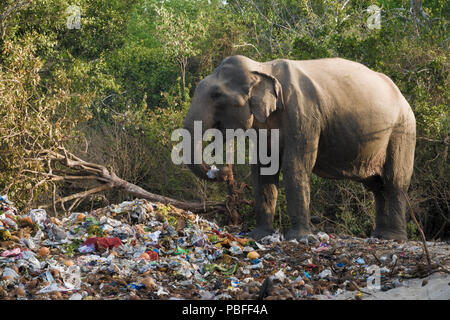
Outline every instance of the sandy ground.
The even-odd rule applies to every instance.
[[[416,279],[404,280],[401,286],[384,292],[380,290],[365,290],[366,294],[363,293],[363,300],[450,300],[450,274],[437,274],[437,273],[422,279]],[[354,298],[355,292],[347,291],[337,296],[332,300],[346,300]],[[429,282],[425,286],[421,286],[425,279]],[[320,297],[323,299],[328,299],[328,297]]]

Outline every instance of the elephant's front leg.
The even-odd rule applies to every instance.
[[[276,207],[278,191],[279,171],[274,175],[260,175],[260,165],[256,164],[251,165],[255,201],[256,225],[253,231],[248,235],[254,239],[258,240],[274,232],[273,223]]]
[[[310,214],[309,210],[310,202],[310,178],[312,171],[312,164],[315,157],[301,157],[293,156],[283,164],[283,178],[285,185],[288,215],[290,220],[290,228],[285,232],[284,236],[286,240],[290,240],[295,239],[299,240],[310,233]]]

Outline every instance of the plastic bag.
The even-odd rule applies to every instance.
[[[32,218],[33,223],[37,224],[42,230],[45,226],[44,225],[45,220],[47,219],[47,215],[45,210],[43,209],[33,209],[25,216],[30,216],[31,220]]]
[[[327,269],[323,270],[320,274],[319,272],[319,276],[321,279],[328,278],[332,275],[332,274],[331,270]]]
[[[212,165],[207,173],[207,176],[211,179],[212,179],[216,178],[217,174],[220,170],[221,169],[219,169],[214,165]]]
[[[19,275],[12,269],[8,267],[7,267],[3,270],[2,277],[11,277],[13,280],[19,278]]]
[[[274,278],[280,281],[280,282],[284,282],[286,278],[286,276],[284,272],[280,269],[279,271],[274,274]]]
[[[21,253],[21,249],[20,248],[16,248],[11,250],[6,250],[3,252],[2,252],[1,256],[3,257],[7,257],[16,256],[20,254]]]
[[[14,230],[18,230],[18,226],[16,222],[11,219],[7,217],[5,217],[0,220],[10,228]]]
[[[80,267],[75,265],[71,265],[67,270],[67,271],[62,274],[62,278],[65,286],[70,289],[73,290],[79,290],[81,285],[81,278]]]
[[[230,249],[229,248],[231,254],[236,255],[240,255],[244,252],[243,251],[239,246],[231,246]]]
[[[319,232],[318,231],[317,236],[319,240],[320,241],[326,243],[328,243],[330,238],[329,238],[328,234],[327,234],[323,232]]]
[[[40,294],[44,294],[54,292],[61,292],[70,291],[73,289],[69,289],[62,286],[55,282],[52,283],[46,287],[43,288],[36,293]]]

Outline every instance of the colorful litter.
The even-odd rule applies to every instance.
[[[160,299],[334,299],[346,292],[353,292],[350,298],[360,300],[370,296],[370,290],[386,291],[402,286],[407,279],[423,277],[427,272],[420,242],[412,241],[402,243],[371,238],[366,239],[320,232],[299,241],[284,241],[279,232],[257,241],[246,237],[245,233],[235,234],[197,215],[174,207],[138,199],[96,210],[57,218],[40,208],[20,214],[6,196],[1,196],[0,202],[0,299],[66,299],[71,300]],[[443,242],[430,242],[429,247],[435,267],[449,269],[450,245]],[[375,275],[379,275],[379,287],[369,286]]]

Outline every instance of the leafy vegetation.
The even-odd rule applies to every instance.
[[[401,0],[230,0],[226,1],[212,0],[79,0],[75,3],[81,10],[80,29],[69,29],[66,22],[70,14],[66,10],[72,3],[67,0],[36,0],[32,1],[0,0],[0,189],[22,208],[48,202],[52,194],[61,195],[70,190],[86,188],[83,184],[58,182],[45,175],[47,165],[39,159],[42,150],[52,150],[64,145],[84,158],[110,167],[119,176],[153,192],[181,199],[222,200],[226,193],[225,186],[207,183],[194,177],[187,168],[174,165],[170,159],[172,131],[181,126],[196,83],[215,68],[225,56],[241,54],[262,62],[278,58],[308,59],[338,56],[360,62],[391,77],[410,103],[416,116],[418,135],[414,176],[409,194],[415,211],[428,238],[449,238],[449,201],[450,197],[448,151],[449,135],[448,0],[419,1]],[[358,184],[346,181],[332,181],[312,177],[312,215],[320,218],[318,227],[358,235],[368,235],[373,227],[374,215],[373,197]],[[90,207],[110,201],[116,202],[128,196],[114,191],[101,196],[89,197],[80,205]],[[282,228],[288,225],[285,196],[281,189],[276,223]],[[367,22],[373,14],[368,8],[376,4],[381,10],[380,29],[369,28]],[[250,182],[248,165],[234,167],[237,180]],[[252,226],[251,208],[241,212],[246,225]],[[409,225],[410,238],[417,235],[413,224]]]

